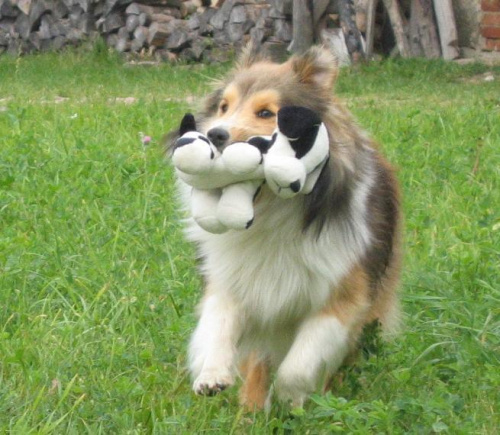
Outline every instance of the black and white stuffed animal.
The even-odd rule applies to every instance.
[[[329,143],[326,128],[316,113],[304,107],[288,106],[281,109],[277,115],[277,128],[271,137],[254,137],[245,142],[234,143],[226,147],[222,153],[202,134],[197,132],[194,117],[188,113],[181,122],[180,137],[175,144],[172,159],[179,178],[192,187],[191,209],[194,220],[204,229],[212,233],[223,233],[230,229],[240,230],[249,228],[254,220],[253,201],[263,182],[267,182],[273,192],[282,198],[290,198],[300,193],[307,194],[312,191],[329,156]]]
[[[261,146],[269,143],[258,139],[232,144],[225,148],[222,153],[212,144],[206,136],[196,131],[196,126],[194,118],[191,114],[186,114],[181,123],[180,132],[181,136],[176,142],[172,156],[172,160],[180,179],[192,186],[191,211],[193,217],[200,227],[212,233],[222,233],[231,229],[240,230],[249,228],[254,219],[253,200],[264,180],[264,172],[262,167],[263,157]]]

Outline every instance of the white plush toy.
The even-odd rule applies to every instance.
[[[175,143],[172,159],[179,177],[193,188],[191,202],[192,216],[202,228],[213,233],[222,233],[230,229],[239,230],[249,228],[254,218],[253,201],[263,182],[267,182],[274,193],[282,198],[290,198],[299,193],[306,194],[310,193],[314,187],[329,156],[329,143],[326,128],[316,113],[304,107],[288,106],[281,109],[277,115],[278,127],[271,138],[263,137],[250,138],[248,142],[233,143],[225,148],[222,153],[209,141],[207,137],[196,131],[194,117],[188,113],[182,121],[180,131],[181,136]]]
[[[204,229],[212,233],[222,233],[231,229],[242,230],[250,227],[254,219],[253,201],[264,179],[262,150],[258,147],[267,147],[269,142],[259,138],[243,143],[236,143],[229,145],[222,154],[209,140],[206,136],[196,131],[195,118],[190,114],[186,114],[182,121],[180,131],[181,136],[175,143],[172,159],[178,175],[184,182],[193,187],[191,201],[191,213],[196,222]]]

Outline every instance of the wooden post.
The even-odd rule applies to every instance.
[[[366,45],[366,56],[369,60],[373,53],[373,48],[375,27],[376,9],[378,4],[378,0],[368,0],[367,8],[366,13],[367,18],[366,29],[366,35],[365,39]]]
[[[353,62],[355,63],[365,58],[365,54],[363,48],[361,40],[361,34],[356,24],[355,16],[355,12],[353,4],[353,0],[338,0],[339,14],[339,19],[341,27],[343,31],[347,48]]]
[[[409,36],[408,34],[410,52],[412,57],[419,57],[423,56],[423,50],[419,25],[420,27],[421,13],[420,15],[419,0],[412,0],[411,5],[409,25]]]
[[[403,18],[400,9],[399,4],[397,0],[383,0],[384,4],[389,16],[391,22],[394,35],[396,40],[396,44],[398,49],[401,56],[405,58],[409,57],[410,53],[408,40],[404,30],[405,28]]]
[[[326,12],[332,0],[313,0],[313,10],[312,8],[313,20],[314,43],[317,43],[321,41],[321,36],[322,32],[326,27]]]
[[[439,38],[433,14],[432,0],[412,0],[411,8],[410,27],[410,48],[413,56],[423,56],[427,58],[439,58],[441,54]]]
[[[433,0],[434,7],[439,31],[439,35],[443,57],[446,60],[451,60],[459,57],[458,42],[458,38],[454,14],[451,0]]]
[[[288,48],[288,50],[294,53],[302,53],[312,46],[314,42],[313,15],[313,4],[312,0],[293,0],[293,13],[292,17],[293,29],[293,38]]]

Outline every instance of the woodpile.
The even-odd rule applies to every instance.
[[[6,50],[15,55],[35,51],[57,50],[66,45],[79,43],[83,40],[91,36],[95,29],[94,6],[90,1],[74,1],[68,0],[64,1],[36,0],[0,0],[0,52]],[[105,13],[104,7],[106,2],[102,2],[101,9],[101,15]]]
[[[179,59],[194,61],[216,61],[228,54],[228,47],[242,45],[252,40],[257,46],[262,44],[283,52],[289,47],[292,51],[301,51],[312,43],[327,43],[346,61],[368,58],[375,52],[394,55],[452,59],[458,57],[457,32],[450,0],[135,0],[0,0],[0,55],[4,50],[15,55],[37,51],[56,50],[100,37],[111,47],[122,53],[141,53],[168,60]]]
[[[57,50],[69,45],[76,45],[101,36],[109,46],[120,52],[145,53],[164,59],[210,60],[214,56],[227,55],[229,45],[242,45],[252,40],[257,44],[288,43],[291,39],[291,7],[287,6],[291,0],[143,0],[138,1],[126,0],[0,0],[0,53],[6,51],[14,55],[39,51]]]
[[[337,54],[341,64],[370,59],[375,52],[390,56],[436,58],[441,56],[448,61],[459,57],[457,30],[451,0],[317,0],[311,1],[293,0],[293,38],[291,46],[293,52],[301,52],[313,43],[322,43],[331,47]]]
[[[365,36],[366,44],[366,51],[369,57],[373,52],[374,45],[378,45],[378,50],[392,55],[396,54],[402,57],[420,57],[435,58],[442,57],[448,61],[459,57],[457,29],[451,0],[356,0],[359,27]]]

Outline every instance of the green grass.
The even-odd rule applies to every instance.
[[[496,434],[500,427],[500,83],[500,70],[474,64],[467,66],[425,61],[389,61],[342,72],[337,91],[361,122],[383,145],[386,153],[398,168],[404,196],[406,247],[402,292],[406,327],[397,339],[349,371],[335,395],[314,396],[303,411],[292,412],[275,405],[269,415],[244,413],[238,406],[235,388],[212,400],[193,396],[185,369],[187,341],[195,322],[193,310],[200,293],[193,248],[182,239],[181,214],[176,207],[172,173],[162,158],[160,139],[207,90],[210,79],[223,73],[228,66],[130,67],[100,48],[88,52],[52,54],[15,59],[0,56],[0,433],[332,433]],[[497,79],[491,83],[475,79],[491,69]],[[140,140],[140,131],[156,140],[146,149]],[[133,96],[132,105],[121,100]]]

